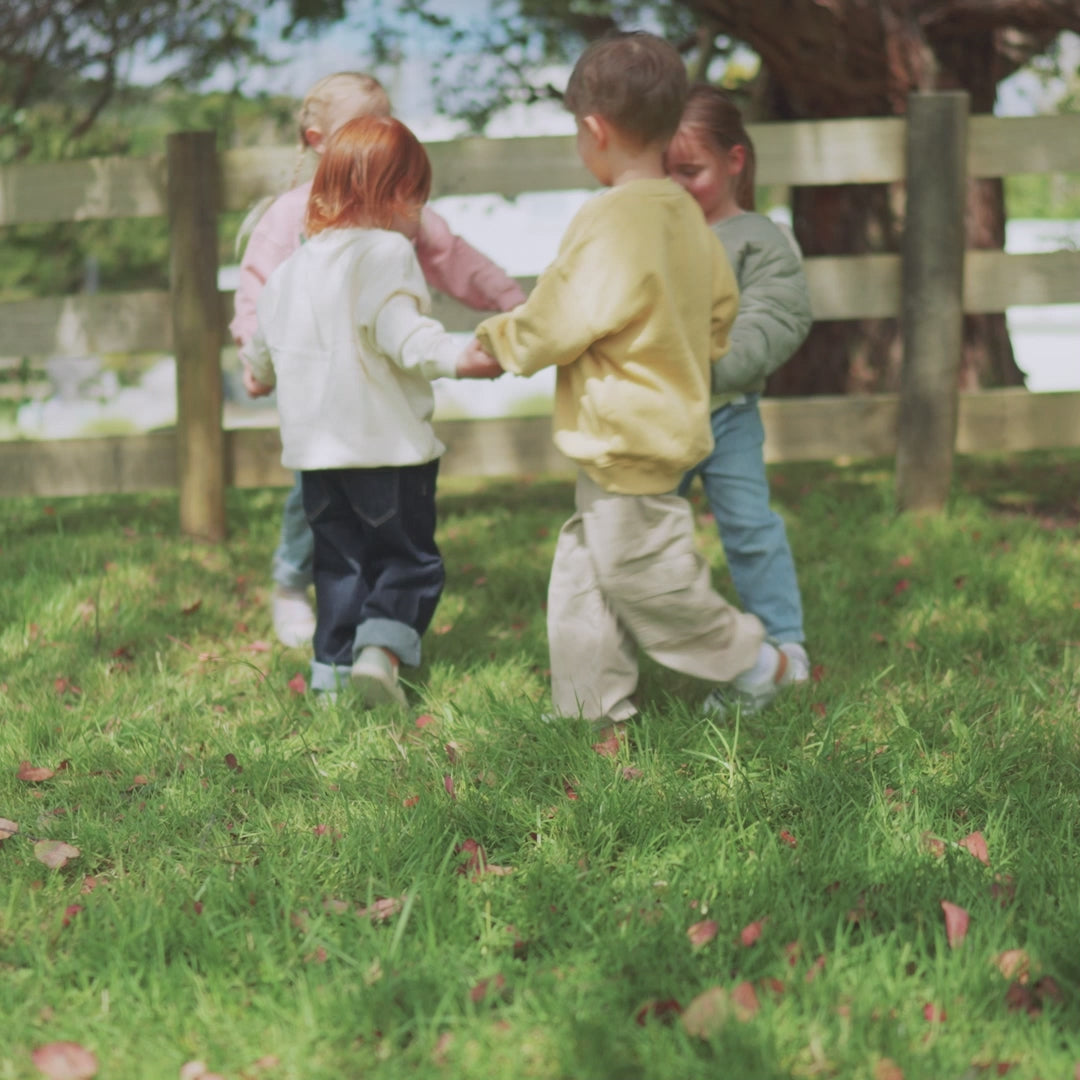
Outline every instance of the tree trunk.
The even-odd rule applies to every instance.
[[[754,96],[760,118],[783,120],[903,114],[912,91],[965,89],[971,96],[972,114],[993,112],[997,83],[1050,45],[1057,33],[1080,22],[1080,7],[1061,0],[997,0],[993,6],[973,4],[971,0],[824,0],[755,0],[753,7],[735,0],[695,0],[694,7],[728,34],[746,42],[762,56],[763,68]],[[896,319],[817,323],[797,355],[769,380],[769,392],[780,395],[886,391],[898,387],[900,348]],[[795,232],[806,256],[898,252],[903,225],[902,194],[888,187],[795,188],[792,201]],[[963,356],[959,376],[962,388],[1024,384],[1015,360],[1002,313],[965,316]],[[1003,248],[1005,212],[1002,181],[976,179],[970,183],[966,227],[969,248]]]

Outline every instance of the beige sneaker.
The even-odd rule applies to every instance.
[[[405,705],[407,700],[404,692],[398,683],[398,664],[385,649],[377,646],[365,646],[351,667],[351,680],[359,691],[364,705],[370,707],[389,703]]]
[[[311,646],[316,624],[315,616],[305,590],[288,588],[279,585],[274,588],[271,601],[273,627],[279,641],[289,647]]]

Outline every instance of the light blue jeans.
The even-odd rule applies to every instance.
[[[760,617],[770,638],[778,644],[805,641],[800,594],[792,554],[782,518],[769,506],[769,490],[763,456],[764,432],[758,408],[759,394],[747,394],[744,400],[725,405],[711,413],[715,446],[710,456],[688,473],[680,486],[680,494],[686,494],[694,477],[700,475],[720,536],[731,575],[743,609]]]
[[[303,590],[313,584],[313,569],[314,537],[304,512],[301,473],[295,472],[294,485],[287,495],[283,511],[279,544],[273,556],[272,575],[274,582],[285,588]]]

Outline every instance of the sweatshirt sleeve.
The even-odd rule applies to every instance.
[[[241,261],[238,283],[234,299],[234,317],[230,323],[229,329],[235,343],[241,347],[253,336],[257,326],[257,300],[270,275],[298,246],[302,224],[299,220],[294,223],[287,220],[286,205],[279,200],[265,212],[253,231]]]
[[[417,372],[430,380],[441,377],[456,377],[457,362],[463,350],[461,345],[438,321],[422,314],[430,301],[413,246],[403,237],[387,233],[377,255],[378,281],[376,287],[363,289],[356,313],[360,327],[369,327],[376,349],[404,370]]]
[[[739,307],[730,336],[730,349],[713,364],[712,389],[714,393],[741,391],[759,384],[787,361],[807,336],[812,323],[809,291],[800,259],[785,236],[775,227],[763,237],[753,237],[739,254]]]
[[[405,370],[418,372],[430,381],[440,377],[456,377],[457,364],[463,348],[435,319],[421,315],[416,297],[408,293],[400,292],[389,297],[379,310],[374,323],[374,339],[380,351]]]
[[[423,208],[416,246],[416,251],[426,280],[432,287],[453,297],[474,310],[506,311],[520,304],[525,297],[519,285],[493,262],[451,231],[446,221],[428,206]]]
[[[623,280],[627,272],[625,254],[617,249],[617,240],[612,229],[603,227],[603,217],[593,210],[602,197],[585,206],[571,224],[555,260],[541,274],[527,300],[512,311],[488,318],[477,327],[476,336],[481,346],[498,360],[505,370],[527,376],[549,366],[563,366],[576,361],[595,342],[623,328],[631,315],[623,309],[625,296],[632,295],[635,282]]]

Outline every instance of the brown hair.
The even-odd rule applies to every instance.
[[[389,229],[398,215],[408,215],[426,202],[430,192],[431,168],[427,153],[414,134],[402,122],[390,117],[366,116],[349,121],[330,137],[315,173],[305,219],[305,230],[309,237],[329,228],[371,227]]]
[[[735,192],[736,200],[741,209],[751,211],[755,210],[755,189],[756,155],[753,143],[745,128],[740,110],[731,97],[722,90],[707,84],[695,84],[690,89],[680,124],[701,133],[719,149],[726,151],[736,146],[745,147],[746,161],[737,183]]]
[[[564,104],[578,119],[591,114],[599,114],[618,130],[646,145],[670,140],[678,126],[688,90],[686,69],[678,52],[673,46],[652,34],[636,31],[610,35],[589,44],[575,65],[564,94]]]

